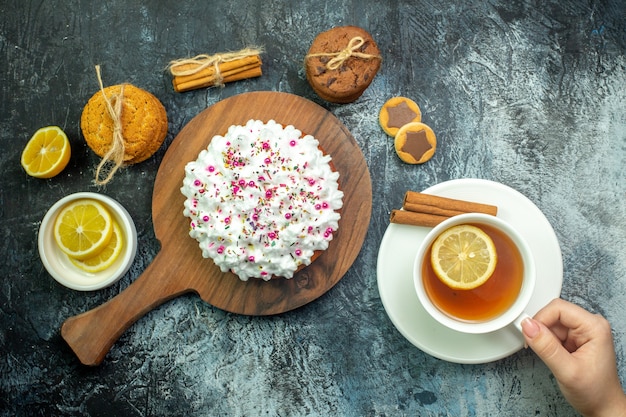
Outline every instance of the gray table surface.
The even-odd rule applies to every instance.
[[[407,341],[388,319],[377,288],[377,255],[391,209],[399,207],[406,189],[419,190],[455,178],[480,178],[501,182],[524,194],[541,209],[555,230],[563,255],[564,280],[562,296],[612,321],[620,376],[626,378],[626,325],[623,319],[626,302],[626,175],[626,4],[622,1],[392,1],[170,1],[57,1],[7,0],[0,2],[0,219],[4,229],[0,243],[0,415],[115,415],[126,416],[187,415],[270,416],[309,415],[382,416],[567,416],[576,414],[561,395],[551,373],[531,351],[523,350],[498,361],[474,365],[451,363],[426,354]],[[271,317],[251,317],[224,312],[191,295],[179,297],[153,310],[124,333],[99,367],[83,367],[59,334],[64,319],[98,306],[122,291],[139,276],[160,249],[152,228],[151,199],[156,172],[168,146],[187,122],[206,107],[237,93],[266,90],[294,93],[326,107],[352,132],[363,152],[373,180],[373,211],[366,240],[354,265],[334,288],[317,300],[294,311]],[[95,191],[114,197],[130,211],[138,231],[138,254],[129,272],[116,284],[100,291],[80,292],[61,287],[44,269],[37,252],[37,231],[44,214],[56,200],[77,191]],[[161,149],[149,160],[122,170],[105,189],[92,185],[97,156],[85,145],[80,129],[80,114],[87,100],[98,89],[93,65],[101,64],[105,85],[130,82],[155,94],[167,109],[170,130]],[[362,26],[375,37],[384,58],[381,70],[363,96],[352,104],[334,105],[317,98],[305,79],[302,61],[315,35],[336,25]],[[215,88],[175,94],[165,67],[171,59],[242,48],[248,45],[264,46],[263,77]],[[439,146],[433,160],[419,167],[402,163],[378,123],[378,110],[389,97],[409,96],[421,106],[425,121],[437,133]],[[45,125],[60,125],[67,133],[74,151],[68,168],[52,180],[28,178],[19,164],[21,151],[33,132]]]

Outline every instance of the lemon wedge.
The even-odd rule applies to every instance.
[[[21,164],[28,175],[38,178],[50,178],[59,174],[67,165],[70,159],[71,151],[69,140],[63,130],[56,126],[49,126],[37,130],[25,147],[21,156]]]

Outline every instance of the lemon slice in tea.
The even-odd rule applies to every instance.
[[[441,281],[449,287],[455,289],[468,290],[476,288],[483,284],[490,278],[494,271],[497,263],[497,255],[495,246],[490,236],[477,226],[464,224],[451,227],[439,235],[432,245],[431,256],[431,262],[434,272]]]

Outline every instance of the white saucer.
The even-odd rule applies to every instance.
[[[390,224],[383,237],[378,254],[377,277],[380,296],[389,318],[404,337],[421,350],[437,358],[456,363],[486,363],[506,357],[520,350],[524,344],[523,335],[512,325],[498,331],[486,334],[467,334],[448,329],[433,319],[420,304],[413,285],[413,263],[420,243],[430,229],[425,227]],[[533,315],[550,301],[560,295],[563,278],[562,254],[557,238],[549,222],[536,205],[518,191],[497,182],[478,179],[459,179],[438,184],[423,191],[430,194],[495,205],[499,208],[497,216],[511,223],[526,238],[535,259],[537,278],[536,287],[526,312]]]

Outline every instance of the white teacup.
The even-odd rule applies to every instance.
[[[446,327],[460,332],[478,334],[496,331],[514,323],[520,329],[521,321],[529,315],[524,312],[533,293],[536,277],[535,265],[532,254],[528,245],[521,235],[508,223],[495,216],[477,213],[468,213],[455,216],[446,220],[435,227],[429,232],[421,244],[414,262],[414,285],[419,299],[424,308],[433,318]],[[422,268],[423,262],[430,262],[430,257],[424,258],[435,239],[444,231],[449,228],[461,224],[473,224],[479,226],[483,224],[496,228],[508,236],[516,246],[520,253],[523,266],[522,284],[517,297],[510,307],[496,317],[483,321],[464,321],[443,312],[431,301],[424,287],[422,279]]]

